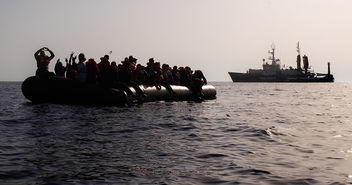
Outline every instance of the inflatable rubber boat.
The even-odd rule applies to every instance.
[[[32,76],[27,78],[22,84],[22,92],[25,97],[34,103],[42,103],[47,102],[52,103],[75,104],[98,104],[121,105],[127,104],[133,102],[167,101],[177,101],[194,100],[195,97],[192,91],[186,86],[175,85],[171,85],[172,92],[164,87],[163,86],[157,87],[153,86],[139,85],[140,90],[141,89],[145,96],[139,96],[135,88],[131,87],[128,87],[132,93],[132,95],[128,95],[122,88],[109,88],[98,85],[93,85],[65,78],[55,77],[51,77],[44,79],[42,79],[36,76]],[[211,85],[204,85],[202,88],[202,99],[216,99],[216,89]]]

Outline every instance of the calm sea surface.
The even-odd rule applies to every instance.
[[[210,83],[217,88],[217,99],[201,103],[189,102],[152,102],[128,107],[64,105],[52,104],[33,104],[24,98],[20,89],[21,83],[0,82],[0,184],[219,184],[352,184],[352,83],[313,84],[249,83]]]

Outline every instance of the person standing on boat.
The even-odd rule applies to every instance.
[[[77,74],[75,76],[75,80],[77,80],[81,82],[86,82],[87,75],[86,70],[86,63],[85,65],[86,58],[84,54],[82,53],[81,52],[78,56],[78,59],[79,61],[77,65]]]
[[[40,49],[34,54],[34,56],[36,60],[38,69],[36,71],[36,76],[43,77],[54,76],[55,74],[51,72],[50,74],[48,67],[49,67],[50,60],[52,60],[55,56],[53,52],[48,48],[46,47],[44,47]],[[45,52],[46,51],[48,51],[50,54],[50,56],[47,56]]]

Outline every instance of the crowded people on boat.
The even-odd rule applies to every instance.
[[[58,77],[65,77],[65,73],[67,78],[90,84],[99,84],[106,87],[123,88],[129,95],[133,94],[129,88],[129,87],[133,87],[139,96],[145,96],[139,85],[155,86],[158,90],[163,86],[169,91],[173,93],[172,87],[169,85],[182,85],[191,89],[196,96],[201,96],[201,90],[203,85],[208,83],[201,70],[197,70],[193,73],[192,69],[188,66],[184,67],[179,67],[175,66],[172,68],[167,64],[165,63],[161,65],[160,62],[155,62],[153,57],[149,59],[145,67],[141,64],[137,64],[137,59],[132,56],[125,57],[118,66],[116,62],[109,62],[109,55],[100,58],[99,64],[91,57],[86,63],[86,58],[84,53],[80,53],[78,56],[78,63],[75,62],[76,58],[73,51],[70,55],[69,60],[66,57],[66,67],[58,60],[55,66],[55,72]],[[45,47],[37,51],[35,55],[37,62],[38,69],[37,72],[37,76],[46,73],[50,73],[48,70],[48,66],[50,61],[54,56],[53,52]],[[47,56],[44,51],[48,51],[51,55]]]

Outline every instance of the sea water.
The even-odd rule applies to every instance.
[[[127,106],[92,106],[49,104],[33,104],[22,95],[20,82],[0,82],[0,184],[347,184],[352,182],[352,83],[236,83],[224,82],[210,83],[217,88],[217,99],[201,102],[153,102]]]

